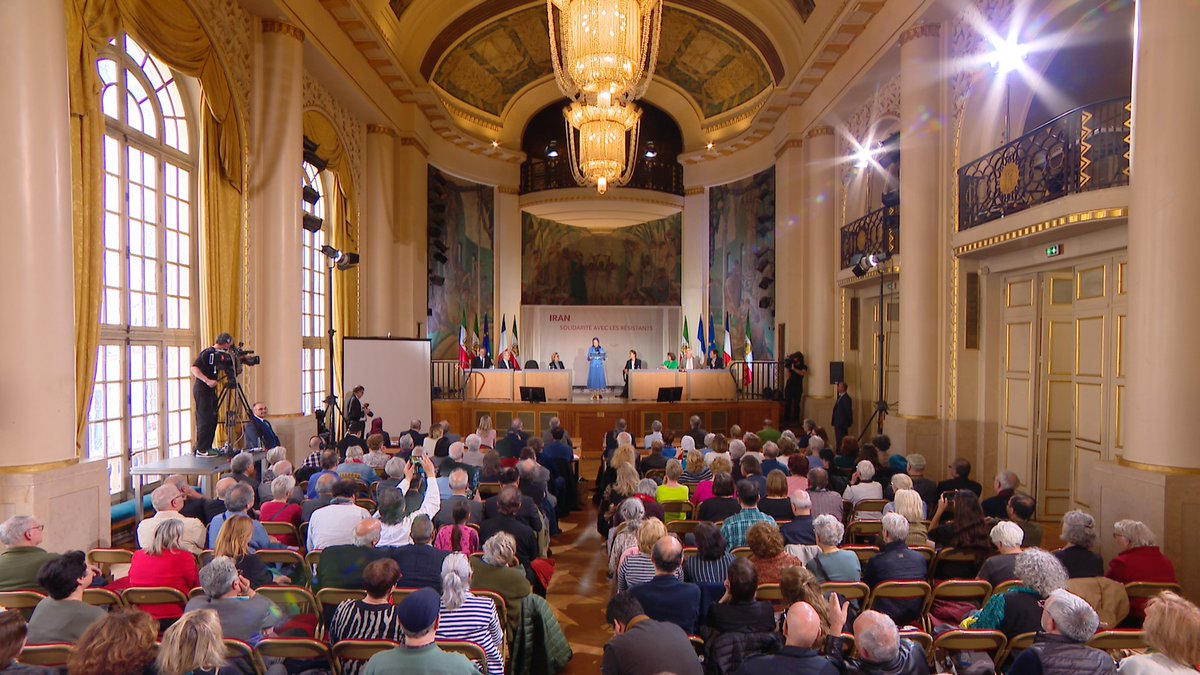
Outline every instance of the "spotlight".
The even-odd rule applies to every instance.
[[[302,217],[302,225],[303,229],[311,233],[315,234],[321,231],[323,226],[323,219],[315,216],[309,213],[305,212]]]
[[[759,283],[758,285],[760,289],[765,290],[769,288],[774,282],[774,279],[770,277],[764,277]]]
[[[316,205],[320,198],[320,194],[316,189],[309,185],[304,185],[302,193],[303,201],[311,205]]]
[[[448,258],[444,254],[440,252],[434,252],[434,259],[437,263],[441,264],[445,264],[448,262]]]
[[[498,140],[493,140],[491,144],[493,148],[499,148],[500,144]]]
[[[445,281],[445,277],[438,275],[430,275],[429,280],[432,285],[437,286],[443,286]]]
[[[555,159],[559,157],[559,154],[557,140],[551,140],[549,144],[545,147],[545,156],[551,159]]]
[[[357,265],[360,261],[360,255],[356,253],[352,253],[342,252],[330,245],[324,245],[321,250],[323,254],[333,262],[337,269],[344,271]]]
[[[878,268],[881,263],[889,259],[890,255],[886,253],[870,254],[863,254],[859,253],[851,256],[852,267],[852,271],[856,277],[863,277],[873,269]]]
[[[714,149],[715,145],[715,143],[711,141],[707,143],[706,148],[706,149],[710,151]]]
[[[440,252],[444,254],[448,251],[448,246],[439,239],[435,239],[433,243],[434,247]]]
[[[653,159],[658,156],[658,152],[655,145],[654,141],[649,141],[646,145],[646,149],[644,153],[644,157],[648,159]]]
[[[875,157],[882,149],[882,144],[876,144],[876,147],[873,149],[867,146],[859,146],[853,157],[853,168],[862,169],[866,168],[876,161]]]
[[[1029,51],[1029,47],[1006,38],[992,41],[992,51],[989,57],[989,63],[994,70],[1002,75],[1020,68]]]
[[[319,146],[314,142],[304,137],[303,142],[303,160],[314,166],[318,172],[325,171],[328,162],[317,155],[317,150]]]
[[[756,269],[760,274],[765,273],[768,267],[770,267],[771,263],[770,257],[765,255],[761,256],[756,264]]]
[[[760,309],[766,309],[770,308],[771,304],[771,297],[764,297],[760,299],[758,305]]]

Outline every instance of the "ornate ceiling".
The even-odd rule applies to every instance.
[[[552,75],[545,6],[537,5],[493,20],[475,29],[443,55],[430,79],[448,95],[483,112],[500,117],[513,97],[526,87]],[[664,13],[657,76],[673,83],[688,94],[704,118],[714,117],[749,102],[774,84],[764,60],[743,37],[707,18],[669,6]]]

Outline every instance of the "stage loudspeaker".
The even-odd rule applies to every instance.
[[[844,362],[834,361],[829,363],[830,383],[832,385],[836,385],[837,383],[845,381]]]

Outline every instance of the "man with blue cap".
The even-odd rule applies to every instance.
[[[404,637],[404,645],[375,654],[367,663],[360,675],[382,675],[395,672],[417,675],[478,675],[479,671],[468,659],[460,654],[444,652],[435,643],[440,607],[440,597],[433,589],[424,588],[407,596],[397,607],[396,616],[401,626]]]

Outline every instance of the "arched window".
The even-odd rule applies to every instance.
[[[103,282],[100,341],[87,433],[87,458],[108,461],[110,493],[127,491],[130,467],[192,452],[193,427],[189,369],[196,340],[197,243],[196,238],[197,162],[184,92],[172,71],[127,36],[111,41],[96,63],[103,86],[101,103],[106,125],[103,154]]]
[[[324,408],[323,402],[326,385],[326,273],[327,260],[321,250],[327,241],[323,229],[313,232],[306,228],[303,232],[302,265],[302,354],[301,411],[306,414],[317,408]],[[302,207],[305,213],[323,221],[326,217],[324,184],[322,173],[311,163],[303,162],[303,186],[310,197],[302,200]]]

